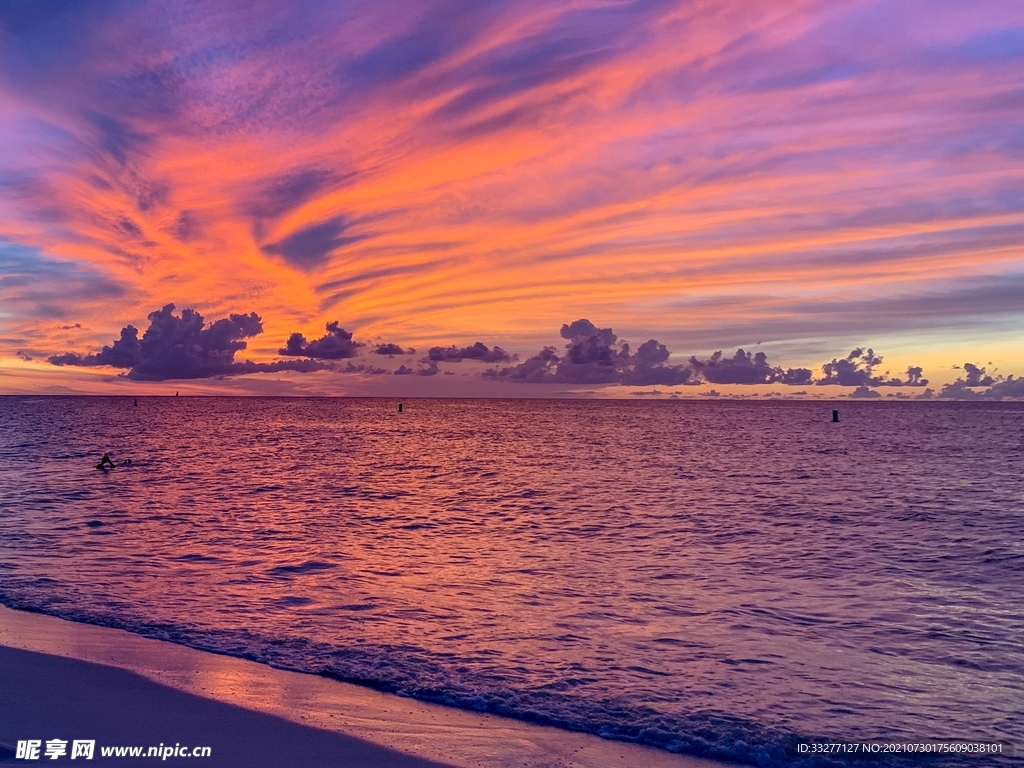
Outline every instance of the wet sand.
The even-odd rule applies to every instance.
[[[80,624],[0,606],[0,763],[21,739],[68,740],[95,739],[97,762],[153,765],[156,759],[102,758],[102,746],[210,746],[209,758],[167,757],[169,763],[185,759],[204,765],[280,768],[287,766],[387,766],[415,768],[440,765],[491,768],[534,766],[569,768],[715,768],[722,764],[498,717],[432,705],[312,675],[276,669],[250,661],[203,652],[109,628]]]

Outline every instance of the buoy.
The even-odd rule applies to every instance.
[[[133,403],[134,406],[138,406],[138,402],[136,398]]]
[[[398,412],[401,413],[403,412],[403,405],[404,404],[400,403],[398,405]]]
[[[837,410],[833,410],[832,413],[832,422],[834,423],[838,423],[839,421],[839,411]]]

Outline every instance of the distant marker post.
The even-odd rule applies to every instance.
[[[398,412],[401,413],[403,412],[403,403],[399,403],[398,406]]]
[[[839,411],[837,410],[833,410],[832,413],[832,423],[838,423],[839,421]]]

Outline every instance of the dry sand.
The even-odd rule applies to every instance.
[[[261,664],[199,651],[113,629],[80,624],[0,606],[0,763],[20,739],[96,739],[96,758],[85,764],[154,765],[159,759],[101,758],[100,746],[149,746],[181,744],[212,747],[210,758],[169,757],[166,763],[193,762],[210,767],[283,768],[294,766],[449,766],[489,768],[532,766],[551,768],[723,768],[721,764],[498,717],[437,706],[315,676],[275,669]]]

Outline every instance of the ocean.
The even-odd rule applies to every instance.
[[[735,401],[415,400],[360,399],[173,398],[1,397],[0,402],[0,602],[464,708],[487,711],[679,752],[765,765],[806,762],[793,749],[800,740],[1021,740],[1024,722],[1024,403]],[[106,472],[94,467],[107,451],[119,466]]]

